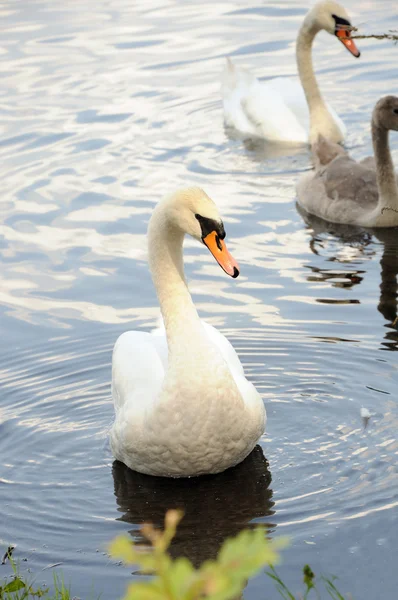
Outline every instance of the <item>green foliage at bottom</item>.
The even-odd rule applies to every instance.
[[[240,598],[248,580],[266,566],[269,567],[267,574],[273,581],[280,596],[286,600],[309,600],[310,597],[320,599],[320,592],[315,582],[315,575],[307,564],[303,570],[304,592],[299,596],[295,597],[279,576],[274,567],[279,561],[279,551],[288,544],[286,539],[267,540],[263,527],[244,530],[235,537],[225,541],[215,560],[206,561],[197,569],[185,558],[172,559],[168,550],[182,516],[179,511],[167,511],[164,531],[159,531],[149,524],[144,525],[141,531],[150,543],[149,549],[134,543],[124,535],[116,539],[110,547],[110,554],[130,565],[138,565],[142,573],[152,576],[143,582],[133,582],[128,588],[124,600],[233,600]],[[321,578],[324,589],[333,600],[345,600],[335,586],[332,579]],[[265,592],[263,600],[267,600]]]
[[[303,570],[303,579],[304,591],[298,596],[293,594],[280,577],[274,567],[279,561],[281,549],[287,545],[287,539],[268,540],[262,527],[244,530],[235,537],[225,541],[215,560],[205,561],[197,570],[187,558],[172,559],[168,550],[182,516],[182,512],[169,510],[165,518],[165,529],[161,531],[146,523],[140,530],[150,543],[150,548],[132,542],[126,535],[115,539],[110,548],[110,554],[130,565],[138,565],[141,572],[148,576],[145,580],[137,581],[130,584],[123,600],[237,600],[246,586],[249,579],[259,573],[264,567],[268,566],[266,573],[272,581],[279,595],[285,600],[319,600],[325,598],[315,581],[315,575],[307,564]],[[71,593],[58,576],[54,576],[53,591],[38,587],[24,579],[9,556],[14,569],[14,576],[0,587],[0,600],[71,600]],[[320,583],[324,594],[333,600],[349,600],[341,595],[335,584],[335,579],[320,577]],[[266,589],[262,600],[270,600]]]
[[[9,559],[13,567],[14,575],[0,587],[0,600],[35,600],[39,599],[48,600],[71,600],[70,590],[66,588],[62,579],[55,574],[53,580],[54,592],[50,593],[49,588],[38,587],[34,585],[34,581],[29,581],[20,574],[16,565],[10,556]]]
[[[200,599],[217,600],[228,600],[236,597],[246,585],[248,579],[258,573],[265,564],[276,564],[279,560],[279,550],[287,544],[285,540],[270,541],[266,539],[263,528],[245,530],[232,539],[226,540],[215,560],[206,561],[197,569],[185,558],[172,559],[167,551],[176,531],[177,526],[182,516],[182,512],[171,510],[166,514],[164,531],[160,531],[148,524],[142,528],[142,533],[151,542],[151,548],[143,550],[142,546],[136,545],[124,536],[117,538],[111,546],[110,551],[113,556],[124,560],[127,564],[138,565],[143,573],[154,575],[147,581],[130,584],[124,600],[196,600]]]

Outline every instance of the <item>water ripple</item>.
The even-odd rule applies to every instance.
[[[343,588],[362,600],[396,597],[394,577],[378,575],[395,569],[397,502],[397,424],[396,386],[398,245],[395,232],[372,232],[334,227],[299,213],[294,203],[296,179],[309,167],[309,151],[240,138],[223,127],[219,77],[227,54],[261,78],[295,74],[294,39],[305,9],[297,0],[246,6],[234,0],[225,3],[152,0],[146,4],[115,0],[94,6],[84,0],[78,6],[36,0],[1,7],[2,27],[0,80],[2,206],[0,295],[3,344],[0,357],[0,495],[5,524],[1,534],[3,544],[13,542],[34,572],[58,561],[75,594],[90,597],[94,578],[104,598],[121,597],[130,573],[107,558],[104,545],[119,531],[130,531],[136,539],[140,522],[150,519],[160,524],[166,507],[182,505],[187,515],[172,551],[190,556],[196,563],[215,553],[222,540],[250,523],[264,522],[271,534],[288,533],[293,545],[285,554],[284,578],[296,586],[298,570],[308,561],[317,572],[339,573]],[[106,441],[111,418],[110,383],[111,350],[117,335],[127,328],[149,329],[157,321],[158,307],[147,267],[146,226],[154,205],[164,193],[184,185],[202,185],[221,207],[230,248],[241,265],[241,278],[227,281],[214,262],[196,243],[187,240],[185,252],[187,277],[201,315],[228,335],[240,354],[248,375],[263,395],[269,415],[267,434],[249,461],[220,477],[174,484],[134,474],[112,461]],[[369,122],[371,109],[379,97],[392,91],[397,59],[392,45],[361,39],[362,58],[355,62],[330,35],[322,34],[315,44],[315,64],[322,91],[349,126],[348,146],[357,159],[371,153]],[[361,11],[349,0],[346,7],[366,33],[391,29],[391,2],[362,2]],[[244,597],[256,600],[264,595],[264,577],[250,583]],[[393,154],[397,161],[396,139],[392,136]],[[362,408],[372,416],[363,421]]]

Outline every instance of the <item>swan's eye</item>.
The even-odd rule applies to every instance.
[[[393,108],[393,113],[397,115],[398,115],[398,108],[394,109]]]

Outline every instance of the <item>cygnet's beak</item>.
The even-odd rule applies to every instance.
[[[237,263],[227,249],[224,240],[222,240],[215,230],[210,233],[201,239],[208,248],[218,263],[228,275],[234,278],[238,277],[239,273],[239,268]]]
[[[358,58],[360,56],[360,52],[356,46],[355,42],[351,37],[351,33],[350,29],[343,26],[336,28],[335,33],[337,37],[351,53],[354,57]]]

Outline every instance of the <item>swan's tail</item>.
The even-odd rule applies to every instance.
[[[319,134],[317,140],[313,143],[311,147],[314,163],[314,165],[316,170],[323,166],[328,164],[338,156],[341,155],[347,154],[347,153],[342,146],[336,143],[330,141],[326,138],[323,135]]]
[[[222,93],[224,98],[232,93],[247,89],[249,86],[257,80],[249,71],[235,65],[229,57],[227,57],[221,79],[222,85]]]
[[[244,69],[235,65],[228,57],[221,78],[222,83],[221,90],[224,112],[224,121],[227,126],[231,126],[240,131],[251,134],[255,133],[255,129],[247,116],[245,107],[247,100],[251,95],[258,83],[256,77]]]
[[[226,61],[224,67],[221,77],[223,96],[226,92],[230,92],[235,88],[237,81],[237,70],[235,65],[229,57],[226,57]]]

